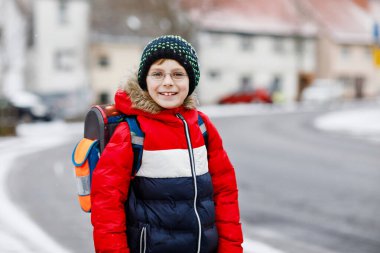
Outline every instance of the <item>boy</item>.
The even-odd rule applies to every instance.
[[[135,115],[144,134],[144,148],[141,166],[136,175],[132,173],[133,154],[129,127],[127,123],[120,123],[103,153],[94,172],[92,182],[92,222],[94,229],[94,241],[96,252],[167,253],[175,252],[188,253],[241,253],[242,233],[239,219],[238,194],[234,170],[222,145],[222,141],[216,129],[207,116],[195,109],[196,100],[193,94],[199,80],[199,67],[196,52],[190,44],[179,36],[168,35],[154,39],[145,48],[142,55],[137,78],[129,80],[124,90],[117,91],[115,98],[115,105],[118,110],[127,115]],[[207,146],[198,123],[198,114],[203,118],[208,133]]]

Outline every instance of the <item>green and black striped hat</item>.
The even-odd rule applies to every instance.
[[[196,52],[190,43],[181,37],[174,35],[166,35],[157,38],[148,43],[144,49],[141,58],[138,74],[138,80],[139,84],[143,90],[147,90],[146,77],[148,73],[150,66],[156,61],[160,59],[175,59],[178,63],[184,67],[186,71],[189,78],[189,95],[192,93],[198,84],[200,75],[198,60]]]

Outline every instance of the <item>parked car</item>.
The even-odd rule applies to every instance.
[[[218,103],[221,104],[225,104],[244,103],[250,103],[254,102],[261,103],[272,103],[272,99],[269,93],[266,89],[262,88],[260,88],[250,91],[241,91],[233,93],[224,97],[220,99]]]
[[[35,94],[24,91],[20,91],[9,97],[9,101],[13,104],[12,105],[18,109],[18,116],[19,120],[23,121],[27,121],[27,122],[40,120],[41,121],[51,121],[53,117],[49,109],[42,101],[40,97]]]
[[[304,89],[302,93],[301,100],[305,102],[322,103],[337,101],[342,100],[344,96],[344,88],[342,83],[338,81],[331,79],[317,79],[309,86]]]

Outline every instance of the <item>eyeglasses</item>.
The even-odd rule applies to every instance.
[[[181,72],[166,73],[162,72],[152,72],[152,73],[147,76],[149,76],[153,79],[159,81],[163,81],[165,79],[166,75],[170,75],[173,81],[179,81],[183,80],[188,76],[185,73]]]

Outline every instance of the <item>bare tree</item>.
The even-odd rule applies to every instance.
[[[190,39],[193,27],[186,11],[179,0],[142,0],[138,1],[132,0],[92,0],[92,16],[91,21],[93,29],[99,32],[114,35],[153,37],[165,34],[176,34]]]

